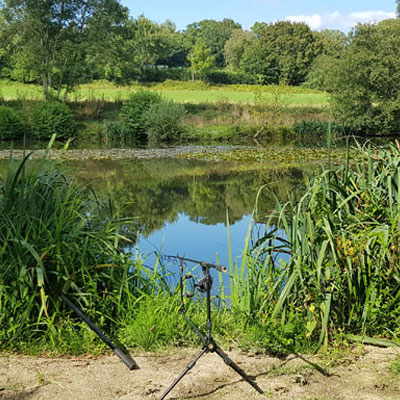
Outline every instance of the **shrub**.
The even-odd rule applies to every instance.
[[[0,140],[15,139],[19,138],[23,135],[24,131],[24,126],[19,115],[15,111],[8,107],[4,106],[0,106]]]
[[[150,108],[154,104],[161,103],[161,95],[155,92],[140,90],[131,95],[129,99],[122,106],[120,114],[120,118],[124,126],[125,132],[141,136],[145,135],[146,129],[146,119],[144,115]]]
[[[57,102],[50,102],[46,103],[42,103],[34,109],[31,124],[32,132],[35,137],[41,139],[50,139],[54,134],[59,138],[67,138],[73,136],[76,129],[76,125],[74,117],[69,107],[65,104]]]
[[[140,81],[145,82],[163,82],[167,80],[176,80],[180,81],[189,80],[191,77],[191,72],[189,68],[177,68],[179,67],[163,68],[159,66],[154,68],[146,68],[142,73],[140,77]]]
[[[163,141],[179,140],[184,130],[184,128],[181,123],[182,119],[186,113],[186,111],[183,105],[175,103],[171,101],[162,101],[162,102],[154,104],[145,112],[144,117],[147,130],[147,133],[149,140],[154,141],[165,140]]]
[[[310,121],[304,120],[302,121],[297,121],[293,124],[293,128],[295,135],[300,136],[323,136],[327,134],[329,127],[329,122],[314,121]],[[331,134],[341,134],[345,133],[345,128],[339,124],[333,123],[331,125]]]
[[[249,84],[251,85],[257,83],[254,77],[241,71],[233,71],[224,69],[226,70],[212,70],[206,74],[206,81],[215,84]]]

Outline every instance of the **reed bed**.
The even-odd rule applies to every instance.
[[[101,201],[89,187],[78,187],[67,175],[44,158],[38,162],[28,162],[29,154],[21,161],[10,160],[9,173],[0,185],[0,348],[21,349],[34,347],[55,350],[63,348],[67,339],[77,347],[68,351],[85,351],[82,341],[95,342],[53,291],[52,286],[66,293],[76,304],[80,305],[93,320],[104,329],[113,332],[126,312],[145,294],[154,291],[154,287],[162,282],[157,271],[151,273],[139,262],[135,262],[123,249],[135,238],[130,235],[129,221],[120,219],[109,203]]]
[[[329,342],[329,334],[351,334],[359,337],[372,336],[383,336],[396,340],[399,333],[400,307],[400,253],[400,149],[398,144],[389,148],[359,147],[357,162],[347,162],[335,169],[322,166],[320,172],[307,182],[305,193],[300,201],[290,200],[282,205],[277,199],[275,212],[268,216],[266,233],[246,254],[239,269],[233,269],[232,306],[265,323],[291,333],[293,345],[295,336],[305,344],[308,340],[311,348],[318,349],[322,346],[327,349]]]

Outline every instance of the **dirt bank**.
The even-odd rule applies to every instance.
[[[338,360],[327,361],[317,357],[307,359],[325,366],[330,375],[326,376],[296,356],[290,356],[283,360],[267,356],[251,356],[232,352],[228,353],[248,373],[257,377],[257,382],[266,393],[263,397],[224,364],[220,358],[213,354],[203,356],[192,371],[185,377],[167,399],[224,399],[235,400],[268,398],[273,399],[330,400],[356,400],[400,399],[400,378],[389,369],[390,364],[398,355],[399,350],[366,346],[361,354],[357,349]],[[130,371],[114,356],[104,356],[97,358],[48,358],[7,355],[3,354],[0,358],[0,400],[28,400],[50,399],[63,400],[99,400],[120,399],[124,400],[145,399],[157,399],[194,356],[198,353],[197,349],[186,349],[163,355],[132,353],[142,369]]]

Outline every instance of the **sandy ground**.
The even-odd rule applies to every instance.
[[[400,400],[400,377],[389,370],[390,362],[398,357],[399,349],[365,346],[361,356],[357,349],[331,364],[326,370],[330,375],[326,376],[305,361],[295,356],[280,359],[262,355],[249,355],[232,352],[228,353],[247,373],[256,377],[256,381],[264,391],[264,395],[259,394],[233,371],[215,354],[205,354],[190,372],[169,395],[167,399],[277,399],[338,400],[350,399],[365,400],[392,399]],[[140,366],[139,370],[130,371],[114,356],[103,356],[96,358],[45,358],[0,354],[0,400],[18,400],[55,399],[93,400],[114,399],[128,400],[139,399],[158,399],[164,391],[194,357],[198,353],[198,349],[183,349],[170,354],[132,354]],[[325,365],[320,358],[307,356],[306,360]]]

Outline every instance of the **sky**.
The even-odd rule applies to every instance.
[[[225,18],[230,18],[242,24],[244,29],[248,29],[256,22],[273,22],[279,20],[301,21],[308,23],[313,30],[330,29],[338,29],[347,31],[358,22],[376,22],[386,18],[393,18],[395,14],[395,0],[338,0],[334,1],[322,0],[201,0],[194,1],[180,0],[121,0],[122,4],[128,7],[133,18],[143,14],[153,21],[161,23],[168,19],[175,22],[178,30],[184,29],[188,24],[205,19],[221,20]]]

